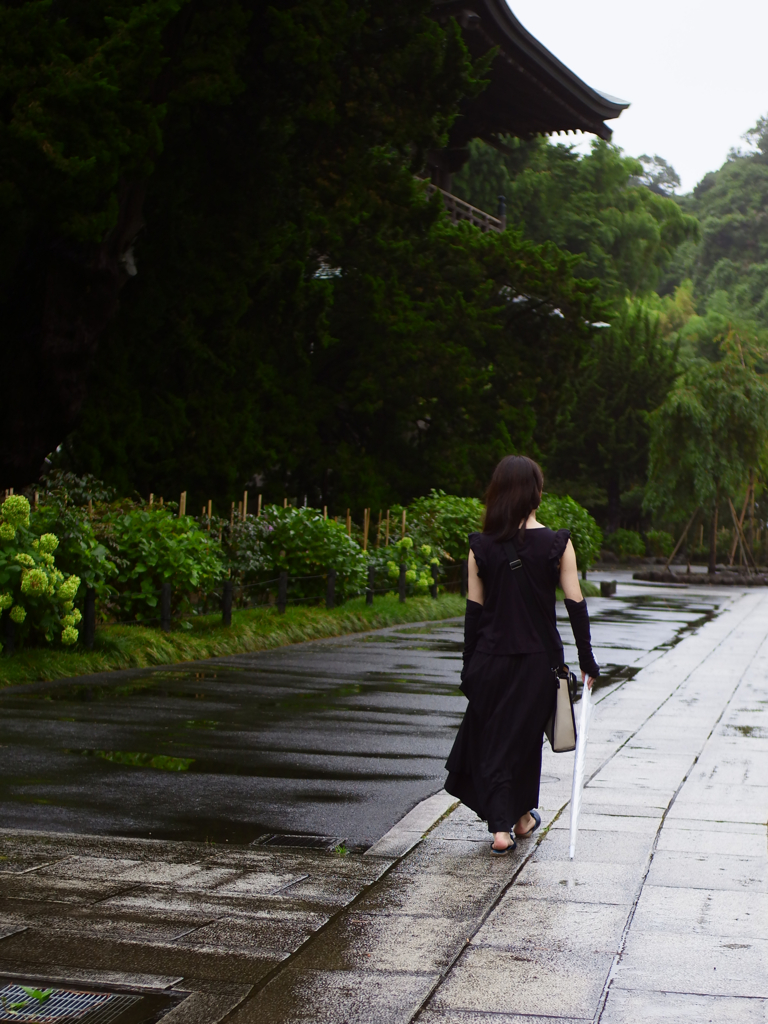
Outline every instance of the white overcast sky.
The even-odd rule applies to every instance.
[[[517,19],[567,66],[592,87],[631,102],[632,106],[617,119],[606,122],[614,129],[613,141],[629,155],[659,154],[673,165],[682,179],[681,192],[690,191],[706,172],[721,167],[731,147],[746,148],[740,137],[768,110],[768,0],[730,0],[726,3],[707,0],[670,0],[640,4],[619,0],[507,0]]]

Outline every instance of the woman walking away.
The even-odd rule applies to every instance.
[[[552,531],[535,520],[543,489],[543,473],[535,461],[523,456],[507,456],[497,465],[488,488],[483,532],[470,534],[469,575],[462,688],[468,699],[468,707],[446,765],[449,773],[445,788],[484,819],[494,837],[490,852],[502,856],[517,846],[514,837],[529,838],[540,824],[538,806],[544,728],[555,706],[557,683],[547,650],[555,651],[562,666],[562,643],[556,627],[555,592],[558,582],[563,590],[585,684],[590,687],[599,670],[592,653],[588,612],[581,593],[575,554],[568,530]],[[505,543],[511,541],[529,584],[530,598],[537,602],[550,637],[542,638],[526,602],[525,592],[514,577]]]

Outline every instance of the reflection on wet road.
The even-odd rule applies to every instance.
[[[39,684],[0,692],[0,812],[5,827],[244,843],[272,831],[345,837],[352,846],[370,845],[416,803],[442,787],[443,764],[466,703],[457,686],[461,660],[462,623],[454,620],[300,645],[187,666],[92,676],[62,684]],[[597,659],[606,667],[605,685],[630,679],[636,671],[716,613],[723,596],[710,592],[629,592],[627,597],[590,601]],[[564,639],[571,639],[567,619],[559,625]],[[566,656],[575,664],[574,651],[566,646]]]

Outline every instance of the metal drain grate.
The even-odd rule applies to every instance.
[[[0,988],[0,1021],[13,1021],[17,1024],[64,1024],[76,1021],[80,1024],[109,1024],[126,1009],[138,1001],[141,996],[115,993],[54,989],[45,1001],[34,998],[18,984],[10,984]]]
[[[309,835],[269,834],[257,838],[252,845],[320,850],[331,851],[345,843],[345,837],[340,837]]]

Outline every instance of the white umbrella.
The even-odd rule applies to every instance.
[[[588,728],[593,706],[591,689],[585,684],[583,688],[575,754],[571,801],[570,830],[570,843],[569,852],[570,860],[574,859],[577,832],[584,780]]]

